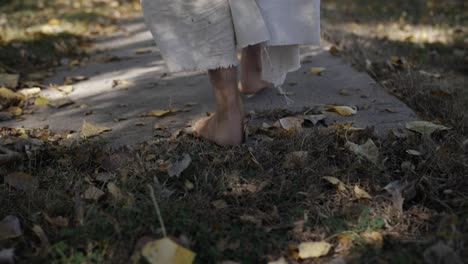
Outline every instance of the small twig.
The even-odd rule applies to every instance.
[[[158,216],[158,219],[160,223],[162,231],[164,237],[167,237],[167,235],[165,227],[161,214],[157,201],[155,196],[153,187],[149,184],[147,184],[147,185],[149,189],[151,198]]]

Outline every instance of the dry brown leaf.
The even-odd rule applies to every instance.
[[[362,234],[361,236],[365,239],[366,243],[371,244],[379,248],[381,248],[383,247],[384,239],[381,233],[377,231],[373,231],[371,232]]]
[[[130,81],[122,79],[123,80],[119,80],[119,79],[117,80],[113,80],[112,84],[112,88],[119,87],[123,88],[127,88],[134,85],[134,83]]]
[[[4,177],[4,182],[9,185],[15,188],[16,189],[24,191],[32,191],[36,189],[37,189],[38,185],[37,179],[32,176],[29,174],[21,172],[13,172]]]
[[[100,198],[105,194],[103,191],[98,188],[94,186],[89,186],[85,191],[83,195],[83,198],[87,200],[92,200],[96,201]]]
[[[162,239],[153,241],[148,243],[144,246],[142,250],[142,254],[150,264],[190,264],[194,261],[196,254],[189,250],[177,244],[167,237]]]
[[[355,185],[354,190],[355,195],[357,199],[372,199],[372,196],[368,193],[359,187],[360,186]]]
[[[425,121],[413,121],[415,122],[410,122],[406,123],[406,128],[409,130],[420,133],[421,134],[427,136],[429,136],[436,131],[440,131],[449,130],[449,128],[444,126]]]
[[[64,227],[68,227],[69,223],[69,219],[65,217],[62,216],[50,217],[48,214],[44,213],[44,217],[48,223],[49,223],[55,226]]]
[[[170,177],[176,176],[179,177],[185,169],[187,169],[191,162],[192,161],[190,156],[187,154],[185,154],[183,159],[170,164],[169,168],[168,169],[168,173]]]
[[[14,116],[19,116],[23,114],[23,112],[22,108],[18,107],[10,107],[6,110]]]
[[[69,85],[79,82],[84,81],[89,79],[88,77],[84,76],[74,76],[72,77],[65,77],[64,79],[64,83],[65,85]]]
[[[343,182],[338,179],[334,177],[328,176],[324,176],[323,179],[336,186],[337,186],[338,190],[343,192],[347,190],[346,186]]]
[[[228,207],[228,206],[227,202],[221,199],[219,200],[213,201],[212,204],[216,209],[224,209]]]
[[[341,51],[337,46],[333,45],[331,46],[329,51],[331,55],[335,56],[339,56],[341,52]]]
[[[127,208],[132,207],[135,201],[134,196],[129,193],[125,191],[122,191],[118,186],[111,182],[107,184],[107,189],[108,191],[112,196],[115,200],[117,202],[121,204],[125,207]]]
[[[375,144],[371,139],[368,139],[368,140],[365,144],[361,145],[359,145],[349,141],[345,144],[347,148],[358,156],[362,158],[364,158],[370,161],[375,164],[378,164],[379,158],[379,150]]]
[[[83,120],[83,123],[81,131],[80,136],[84,139],[99,135],[99,134],[112,130],[112,129],[108,127],[95,125],[86,121],[87,120]]]
[[[279,120],[279,122],[282,128],[287,130],[289,131],[293,130],[298,131],[302,131],[302,126],[304,122],[304,120],[303,118],[293,117],[287,117]]]
[[[304,116],[304,120],[305,120],[309,121],[313,123],[313,125],[315,125],[321,121],[325,120],[326,119],[326,115],[322,114],[317,114],[319,115],[308,115]]]
[[[324,256],[328,254],[332,246],[328,242],[322,241],[320,242],[304,242],[299,244],[298,246],[299,254],[299,258],[301,259],[316,258]]]
[[[1,87],[0,90],[0,106],[6,107],[17,104],[19,102],[24,99],[24,96],[9,89],[4,87]]]
[[[171,108],[167,109],[158,109],[152,110],[145,115],[145,116],[152,117],[163,117],[171,113],[175,113],[179,111],[179,109],[175,108]]]
[[[38,225],[34,225],[32,229],[33,231],[39,239],[40,241],[40,245],[37,252],[36,251],[36,255],[42,258],[46,257],[47,256],[50,249],[50,246],[49,241],[43,229]]]
[[[135,54],[144,54],[151,53],[152,51],[152,49],[150,48],[142,48],[135,50]]]
[[[3,240],[14,238],[18,237],[23,235],[23,231],[19,220],[16,216],[8,215],[1,221],[0,222],[0,241]]]

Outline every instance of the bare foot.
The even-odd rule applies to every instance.
[[[244,94],[254,94],[259,92],[265,89],[273,88],[273,84],[270,83],[262,80],[257,81],[248,83],[244,82],[239,82],[239,91]]]
[[[196,122],[193,127],[194,135],[215,143],[221,146],[228,146],[241,144],[243,140],[243,116],[241,110],[237,113],[233,112],[228,115],[229,116],[215,114],[201,119]],[[223,118],[218,117],[223,116]]]

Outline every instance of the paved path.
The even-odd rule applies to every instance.
[[[206,74],[202,73],[167,75],[164,63],[150,35],[141,19],[125,22],[124,30],[118,32],[97,42],[97,47],[101,52],[93,56],[93,60],[84,66],[71,69],[66,67],[58,69],[56,75],[45,83],[63,84],[63,77],[83,75],[90,79],[74,84],[75,90],[68,96],[77,104],[60,109],[55,109],[48,107],[39,107],[33,115],[27,116],[25,120],[8,122],[1,124],[5,126],[34,128],[49,125],[52,130],[57,131],[68,129],[79,131],[84,118],[91,122],[111,127],[113,130],[105,135],[115,144],[130,144],[150,139],[154,136],[153,125],[157,122],[165,123],[174,128],[180,127],[214,109],[214,101]],[[406,121],[415,119],[415,113],[403,103],[389,94],[365,73],[359,72],[339,58],[330,55],[326,46],[322,48],[304,47],[302,52],[304,61],[302,69],[289,75],[283,89],[295,94],[289,97],[295,102],[289,106],[283,96],[279,96],[277,90],[266,91],[253,97],[244,99],[247,110],[264,110],[280,108],[298,110],[316,105],[331,104],[351,105],[360,107],[369,106],[367,110],[360,110],[357,115],[350,117],[341,117],[333,113],[328,114],[327,123],[340,122],[354,122],[355,126],[375,126],[378,134],[385,133],[389,128],[402,127]],[[183,108],[186,103],[197,102],[189,112],[181,113],[161,119],[140,116],[150,110],[172,106]],[[311,75],[307,70],[312,67],[323,67],[328,70],[321,76]],[[44,92],[51,98],[63,97],[63,94],[54,90]],[[134,85],[121,85],[113,87],[113,80],[127,80]],[[116,56],[121,59],[117,61],[102,62],[110,56]],[[136,54],[140,49],[150,49],[152,53]],[[349,96],[339,95],[342,88],[350,92]],[[115,118],[128,118],[116,123]],[[85,108],[75,107],[83,104],[89,105]],[[135,126],[143,122],[147,126]],[[93,114],[85,116],[91,110]],[[385,109],[392,109],[393,113]]]

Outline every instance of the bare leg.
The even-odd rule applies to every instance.
[[[262,80],[262,76],[261,75],[262,71],[261,52],[261,44],[256,44],[258,45],[248,46],[242,50],[241,69],[241,80],[239,86],[240,92],[248,94],[252,94],[260,91],[266,88],[271,88],[272,84]]]
[[[237,77],[237,67],[230,67],[232,68],[224,69],[210,70],[208,73],[214,90],[216,101],[216,113],[209,117],[203,118],[194,125],[194,129],[195,135],[197,135],[222,146],[242,144],[243,138],[243,110],[242,101],[238,90]]]

